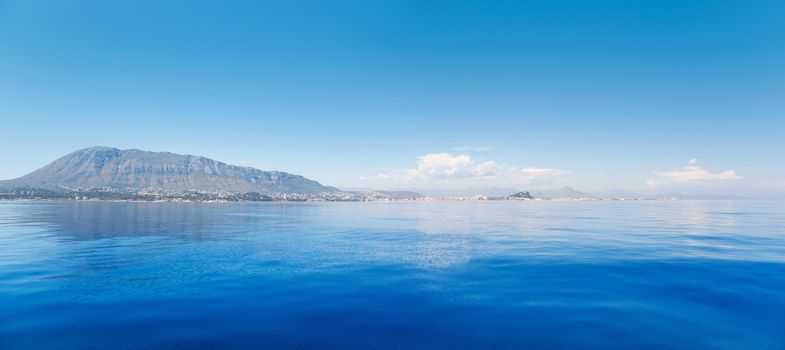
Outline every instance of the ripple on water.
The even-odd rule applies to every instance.
[[[404,203],[140,203],[0,202],[0,337],[0,348],[17,349],[150,348],[499,349],[542,348],[563,349],[602,348],[781,349],[785,339],[785,209],[776,202],[741,201],[597,202],[542,202]]]

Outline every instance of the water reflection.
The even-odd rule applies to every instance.
[[[113,202],[95,202],[74,201],[49,203],[47,209],[32,211],[28,221],[51,225],[55,233],[77,240],[93,240],[109,238],[153,235],[158,236],[175,236],[191,240],[198,240],[214,237],[217,228],[226,223],[226,215],[227,209],[225,205],[195,205],[187,203],[151,203],[135,202],[131,203]]]
[[[596,259],[609,258],[620,259],[697,256],[754,259],[772,259],[783,253],[781,240],[785,218],[781,210],[760,210],[758,202],[711,201],[631,202],[490,202],[468,203],[130,203],[95,202],[0,202],[0,226],[29,234],[54,235],[59,240],[86,241],[128,237],[168,237],[191,241],[216,240],[242,240],[269,254],[280,252],[325,255],[349,255],[354,259],[388,259],[394,262],[415,260],[440,266],[456,264],[487,253]]]
[[[304,348],[379,349],[662,348],[742,348],[779,349],[785,339],[785,209],[776,202],[654,202],[306,203],[180,203],[0,202],[0,349],[139,348]]]

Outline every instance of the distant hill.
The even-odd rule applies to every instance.
[[[278,171],[264,171],[249,167],[234,166],[204,157],[163,152],[151,152],[134,149],[124,150],[106,147],[92,147],[71,153],[19,179],[0,181],[0,188],[20,188],[24,187],[45,188],[87,188],[104,187],[118,189],[153,189],[177,191],[207,191],[275,193],[303,193],[307,194],[340,192],[336,188],[322,185],[316,181],[300,176]]]
[[[517,200],[528,200],[536,198],[532,196],[530,192],[524,191],[520,192],[518,192],[507,197],[508,199]]]
[[[588,198],[592,196],[583,192],[578,191],[570,187],[561,187],[563,188],[546,190],[531,192],[535,197],[545,199],[569,199]]]

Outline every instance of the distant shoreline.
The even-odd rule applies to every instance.
[[[0,200],[48,200],[81,201],[140,202],[454,202],[477,201],[660,201],[683,200],[736,200],[745,198],[732,196],[688,196],[677,194],[622,196],[613,196],[593,195],[572,190],[552,195],[542,195],[524,191],[505,196],[476,195],[462,196],[428,196],[412,191],[371,191],[367,192],[347,191],[340,191],[309,193],[269,193],[190,190],[186,191],[151,189],[82,188],[53,187],[49,188],[28,187],[11,189],[0,192]]]
[[[531,199],[527,200],[513,199],[484,199],[453,197],[447,198],[396,199],[380,200],[266,200],[262,201],[246,200],[223,200],[219,199],[205,200],[181,199],[174,198],[158,199],[103,199],[47,198],[9,198],[0,198],[0,202],[98,202],[121,203],[444,203],[467,202],[640,202],[663,201],[724,201],[743,200],[749,198],[737,198],[700,199],[658,198],[626,199],[600,198],[588,199],[569,199],[565,198],[557,199]]]

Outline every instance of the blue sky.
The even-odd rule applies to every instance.
[[[785,2],[779,1],[190,1],[0,1],[0,162],[0,178],[16,178],[76,149],[98,145],[203,155],[234,164],[289,171],[342,187],[417,188],[497,187],[540,188],[567,185],[593,191],[620,188],[649,191],[756,193],[785,192]]]

